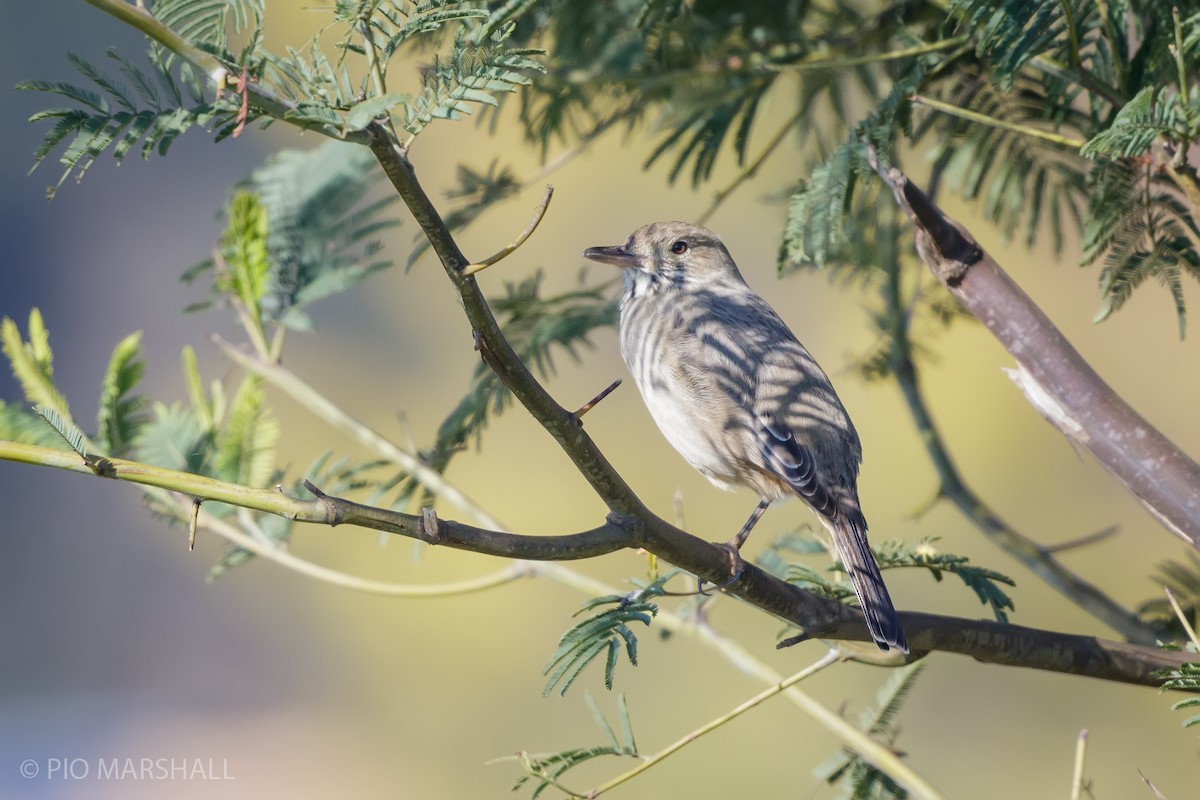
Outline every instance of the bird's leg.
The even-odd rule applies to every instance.
[[[770,504],[769,500],[762,498],[750,516],[736,536],[727,543],[738,552],[744,543],[752,530]]]
[[[770,504],[769,500],[762,498],[755,509],[737,534],[726,543],[719,545],[729,553],[730,559],[730,578],[720,586],[723,588],[730,585],[740,577],[744,569],[744,561],[740,555],[740,549],[748,537],[750,533]],[[703,581],[702,578],[699,582],[699,590],[703,593]]]

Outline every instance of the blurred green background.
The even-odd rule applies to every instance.
[[[334,589],[257,560],[209,586],[203,577],[226,548],[207,536],[188,554],[184,536],[146,513],[134,488],[0,462],[0,795],[14,797],[160,797],[162,783],[95,780],[95,758],[211,759],[233,780],[173,781],[168,790],[177,797],[360,796],[442,798],[506,796],[517,767],[486,762],[519,750],[546,751],[601,741],[582,697],[586,689],[613,718],[617,699],[590,673],[563,699],[542,699],[542,668],[584,597],[558,585],[526,580],[480,595],[433,601],[387,600]],[[207,334],[238,335],[229,314],[180,315],[203,291],[177,281],[182,269],[207,256],[220,231],[214,215],[232,184],[277,148],[320,143],[279,125],[215,147],[197,132],[180,139],[165,160],[96,163],[81,185],[70,181],[48,205],[43,192],[59,176],[53,163],[25,175],[44,129],[24,122],[46,98],[3,91],[0,312],[23,325],[32,306],[42,309],[56,350],[56,377],[81,418],[90,418],[106,358],[122,335],[145,330],[148,394],[167,401],[184,397],[178,351],[193,343],[209,377],[230,371]],[[1091,730],[1088,767],[1098,797],[1147,797],[1138,769],[1172,798],[1193,797],[1197,763],[1196,733],[1182,730],[1168,698],[1150,690],[986,665],[934,654],[904,711],[901,744],[916,769],[952,798],[1062,797],[1069,789],[1076,734]],[[1012,361],[977,325],[957,325],[922,363],[929,401],[965,477],[1011,524],[1039,541],[1054,544],[1118,523],[1120,535],[1063,556],[1066,563],[1129,607],[1157,594],[1153,568],[1186,551],[1085,455],[1075,451],[1032,410],[1000,370]],[[894,385],[862,383],[845,365],[872,342],[864,321],[869,297],[812,273],[778,282],[773,268],[784,210],[778,199],[801,172],[800,159],[785,148],[709,222],[725,239],[751,285],[766,295],[832,375],[865,443],[860,490],[875,539],[941,536],[940,546],[1017,578],[1015,623],[1107,637],[1110,633],[1021,569],[944,504],[914,520],[935,489],[935,477]],[[409,275],[398,267],[312,309],[319,331],[291,338],[286,363],[366,424],[400,438],[402,410],[421,445],[463,392],[476,361],[470,332],[439,266],[426,256]],[[1074,268],[1075,255],[1007,247],[966,208],[952,207],[1112,385],[1186,451],[1200,453],[1194,414],[1200,379],[1195,338],[1180,343],[1169,296],[1149,286],[1103,326],[1093,325],[1096,274]],[[627,139],[614,135],[552,176],[556,196],[542,227],[520,252],[479,277],[489,294],[543,267],[549,290],[575,286],[585,246],[616,243],[645,221],[696,218],[734,173],[725,161],[708,189],[668,188],[664,169],[640,170],[655,133],[644,128]],[[826,797],[814,770],[838,751],[835,741],[793,707],[776,699],[685,750],[612,796]],[[456,458],[448,476],[513,529],[533,533],[571,532],[595,525],[605,511],[553,442],[524,412],[514,409],[488,428],[482,450]],[[662,440],[630,384],[587,416],[588,430],[649,506],[668,518],[680,490],[689,527],[709,539],[725,538],[742,523],[755,498],[714,490]],[[642,750],[651,753],[762,689],[707,648],[643,634],[640,667],[618,669]],[[98,60],[110,44],[131,55],[143,50],[138,36],[84,3],[10,4],[0,36],[0,87],[31,78],[68,79],[67,50]],[[292,551],[335,569],[395,582],[432,583],[486,573],[498,566],[487,558],[415,546],[362,529],[299,528]],[[460,160],[482,170],[496,157],[529,176],[539,165],[511,124],[491,135],[472,123],[442,123],[422,135],[411,153],[426,189],[440,201]],[[816,642],[777,653],[775,620],[722,598],[710,621],[786,675],[823,653]],[[564,406],[578,406],[624,372],[613,331],[603,331],[578,364],[563,358],[549,388]],[[281,460],[296,472],[325,450],[362,457],[362,450],[274,393],[284,431]],[[893,572],[888,581],[900,607],[979,617],[986,612],[959,582]],[[541,186],[488,213],[459,238],[469,258],[491,254],[524,228]],[[886,671],[841,665],[802,685],[828,706],[852,714],[871,700]],[[623,552],[577,567],[614,585],[644,573],[643,557]],[[748,545],[748,554],[809,515],[795,502],[772,509]],[[271,11],[275,42],[301,43],[315,24],[312,11]],[[94,776],[76,781],[46,775],[52,759],[89,761]],[[389,255],[403,263],[417,228],[408,220],[388,237]],[[603,779],[632,764],[615,762],[571,776],[571,787]],[[17,385],[4,374],[0,398],[17,399]],[[20,776],[25,758],[41,767],[35,779]],[[609,277],[591,264],[590,281]]]

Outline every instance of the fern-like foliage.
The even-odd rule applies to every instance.
[[[89,455],[85,434],[71,422],[63,418],[58,412],[51,408],[35,405],[33,409],[34,413],[43,418],[48,425],[65,441],[70,448],[87,461]]]
[[[1101,305],[1095,321],[1104,320],[1125,303],[1136,287],[1152,277],[1168,289],[1174,303],[1181,339],[1186,331],[1186,307],[1183,290],[1183,278],[1187,276],[1200,281],[1200,227],[1194,210],[1177,195],[1167,179],[1147,165],[1135,168],[1111,163],[1097,170],[1090,200],[1091,219],[1085,233],[1082,262],[1089,265],[1104,256],[1100,277]]]
[[[1008,622],[1008,612],[1014,609],[1013,601],[1000,586],[1015,586],[1015,581],[999,572],[969,564],[969,558],[939,551],[934,545],[936,538],[924,538],[914,546],[893,540],[872,548],[881,569],[912,567],[926,569],[936,581],[941,582],[945,574],[957,575],[967,587],[974,591],[981,603],[989,607],[998,622]],[[835,581],[826,576],[828,571],[841,571],[840,563],[832,565],[823,573],[805,564],[797,562],[788,564],[784,575],[785,579],[809,591],[845,602],[854,601],[855,595],[852,584],[847,580]]]
[[[126,337],[116,345],[103,379],[97,421],[97,446],[108,456],[123,457],[132,452],[134,442],[146,420],[144,409],[148,402],[146,398],[132,393],[143,376],[145,365],[141,358],[141,332],[136,332]]]
[[[495,42],[474,43],[468,36],[460,36],[450,54],[435,57],[431,66],[422,73],[421,90],[404,104],[401,127],[414,137],[436,118],[457,119],[471,113],[472,105],[498,106],[497,93],[510,92],[530,81],[529,72],[545,69],[536,57],[542,54],[540,50],[503,48],[500,44],[507,34],[502,31],[495,35]]]
[[[1029,247],[1048,226],[1055,252],[1061,252],[1070,233],[1079,229],[1087,199],[1087,165],[1072,152],[1047,146],[1024,131],[1046,131],[1058,136],[1073,137],[1089,128],[1088,115],[1076,108],[1078,91],[1025,76],[1010,78],[1011,86],[1002,90],[990,81],[975,79],[940,86],[942,100],[997,121],[997,125],[984,125],[964,120],[946,121],[931,114],[914,132],[919,138],[937,130],[929,156],[936,166],[931,180],[935,189],[942,183],[968,200],[979,202],[985,218],[996,224],[1005,239],[1021,236]]]
[[[1155,585],[1168,587],[1187,619],[1195,620],[1200,612],[1200,557],[1189,551],[1184,561],[1167,561],[1159,565],[1153,578]],[[1168,600],[1160,594],[1138,606],[1139,617],[1178,640],[1184,640],[1187,635]]]
[[[1200,690],[1200,662],[1189,662],[1159,675],[1164,681],[1159,691],[1184,691],[1194,693]],[[1173,703],[1172,710],[1180,710],[1200,708],[1200,697],[1191,697]],[[1200,712],[1187,717],[1181,724],[1183,728],[1187,728],[1200,725]]]
[[[246,376],[230,402],[228,418],[216,437],[212,468],[213,476],[229,482],[259,488],[272,484],[275,478],[274,451],[280,431],[278,422],[265,406],[265,396],[260,379],[255,376]]]
[[[0,324],[0,341],[11,368],[28,401],[53,409],[64,416],[68,416],[66,400],[53,384],[53,352],[49,340],[49,333],[39,310],[35,308],[30,313],[28,323],[28,341],[23,339],[16,322],[6,317]]]
[[[334,5],[334,21],[347,31],[339,45],[343,50],[368,54],[380,79],[401,46],[420,47],[453,29],[452,45],[419,74],[419,88],[413,93],[383,92],[368,73],[352,76],[345,62],[332,62],[325,54],[318,35],[303,48],[289,47],[283,56],[263,48],[262,0],[168,0],[154,4],[152,13],[192,45],[219,58],[229,74],[258,84],[291,105],[284,118],[300,126],[343,134],[362,129],[377,118],[395,113],[411,139],[437,118],[458,119],[477,105],[497,106],[497,96],[529,83],[530,75],[544,69],[537,49],[508,47],[505,43],[530,3],[513,0],[489,11],[468,3],[340,2]],[[95,160],[109,151],[119,163],[137,146],[145,159],[152,153],[165,154],[175,139],[196,125],[215,131],[218,142],[264,114],[243,92],[218,87],[211,100],[204,98],[206,77],[160,46],[151,46],[145,66],[109,50],[119,76],[73,54],[68,58],[84,83],[33,80],[18,84],[17,89],[45,92],[67,101],[68,105],[37,112],[29,121],[54,121],[33,158],[35,168],[66,141],[59,159],[65,168],[51,194],[72,174],[81,177]]]
[[[971,565],[967,557],[939,551],[935,546],[938,537],[925,537],[912,546],[896,541],[887,542],[876,551],[881,568],[916,567],[926,569],[936,581],[941,582],[945,574],[955,575],[974,592],[982,604],[990,608],[997,621],[1005,623],[1009,622],[1007,612],[1015,609],[1013,601],[1000,586],[1015,587],[1015,581],[1006,575],[987,568]]]
[[[548,788],[562,789],[560,781],[569,770],[600,757],[611,756],[640,758],[634,737],[625,694],[618,693],[619,737],[589,692],[584,694],[597,725],[605,735],[605,744],[570,749],[553,753],[535,753],[522,752],[517,755],[494,760],[498,762],[516,761],[525,773],[512,786],[513,792],[528,786],[531,800],[540,796]]]
[[[560,696],[566,692],[588,666],[601,654],[605,654],[605,687],[611,690],[616,669],[622,648],[632,666],[637,666],[637,637],[627,623],[636,621],[649,626],[659,607],[650,600],[663,595],[666,582],[679,573],[676,569],[633,592],[623,595],[608,595],[590,599],[574,616],[590,611],[596,611],[575,625],[560,638],[557,650],[542,672],[548,678],[543,694],[548,696],[557,689]]]
[[[856,800],[901,800],[908,797],[908,792],[888,775],[868,763],[855,752],[847,750],[837,757],[834,763],[823,770],[827,784],[841,786],[841,797]],[[875,705],[861,714],[859,724],[860,729],[893,746],[899,735],[897,717],[924,667],[924,662],[916,662],[894,671],[878,693]]]
[[[1076,1],[1042,0],[951,0],[950,11],[958,30],[971,32],[978,58],[988,62],[1002,91],[1010,89],[1021,68],[1036,56],[1049,55],[1059,56],[1068,45],[1067,12],[1078,19],[1090,4]]]
[[[164,61],[152,61],[146,69],[110,49],[107,56],[115,62],[121,79],[77,55],[68,55],[72,66],[91,85],[36,80],[19,83],[16,89],[43,92],[68,101],[72,105],[44,110],[31,116],[29,122],[55,120],[33,157],[35,170],[62,142],[70,140],[58,159],[65,169],[55,185],[48,190],[50,197],[72,173],[80,180],[97,158],[109,151],[118,163],[137,147],[144,160],[154,153],[164,156],[178,137],[195,126],[215,128],[218,141],[231,134],[237,125],[239,105],[228,97],[205,101],[197,84],[179,79]]]
[[[54,382],[53,355],[48,331],[37,308],[29,313],[27,341],[22,335],[16,323],[7,317],[0,321],[0,345],[27,403],[35,409],[0,402],[0,438],[48,446],[61,446],[65,443],[81,455],[126,456],[133,451],[133,443],[146,421],[144,413],[145,399],[133,393],[143,374],[144,366],[141,360],[140,333],[133,333],[118,343],[103,376],[97,415],[97,432],[90,436],[84,433],[73,417],[67,401]]]
[[[1200,113],[1200,102],[1194,102],[1191,109],[1184,105],[1175,88],[1147,86],[1119,110],[1109,126],[1092,137],[1079,152],[1086,157],[1131,158],[1142,155],[1160,138],[1173,142],[1187,142],[1191,133],[1186,118]]]
[[[779,258],[778,267],[781,273],[809,263],[820,268],[832,262],[854,269],[871,267],[879,256],[871,247],[861,247],[854,253],[846,252],[845,246],[863,242],[873,229],[873,223],[866,220],[877,196],[874,192],[855,195],[860,176],[870,172],[866,157],[866,144],[870,143],[881,153],[891,152],[897,133],[909,129],[911,110],[909,97],[922,86],[929,73],[939,62],[934,55],[915,60],[879,101],[873,111],[855,125],[849,138],[838,145],[816,165],[791,195]]]
[[[208,259],[185,272],[188,282],[208,273],[214,276],[208,298],[188,308],[196,310],[237,298],[258,326],[267,321],[305,330],[313,325],[303,309],[315,301],[350,288],[373,273],[390,266],[391,260],[382,256],[380,233],[400,223],[386,214],[395,196],[372,199],[371,193],[379,178],[372,156],[362,148],[330,141],[310,151],[283,150],[255,172],[234,194],[225,212],[226,226],[219,249],[223,264]]]
[[[866,166],[865,149],[858,141],[850,141],[838,146],[829,158],[812,170],[810,177],[803,181],[791,198],[780,256],[780,267],[808,260],[819,266],[825,264],[846,238],[845,218],[849,208],[857,176]]]

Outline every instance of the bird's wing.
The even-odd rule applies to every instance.
[[[815,454],[808,447],[798,441],[791,431],[757,414],[755,431],[759,448],[768,468],[785,481],[819,513],[832,518],[837,508],[836,500],[819,481]]]

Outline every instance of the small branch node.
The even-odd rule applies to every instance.
[[[440,523],[438,518],[434,509],[429,507],[422,507],[421,514],[420,533],[423,540],[431,544],[438,544],[441,538],[440,527]]]
[[[547,185],[542,199],[535,211],[532,220],[523,232],[515,239],[502,249],[482,261],[469,264],[462,268],[460,273],[463,278],[473,275],[509,256],[529,238],[541,222],[548,208],[554,190],[552,185]]]
[[[326,523],[334,527],[343,521],[343,515],[339,507],[336,499],[326,494],[308,479],[304,479],[302,483],[305,489],[312,493],[325,509],[326,513]]]
[[[619,512],[611,512],[606,515],[606,522],[631,533],[638,527],[639,523],[638,519],[632,515],[617,513]]]
[[[104,457],[90,456],[82,456],[85,465],[96,475],[105,478],[116,478],[116,469],[114,464],[108,459]]]

